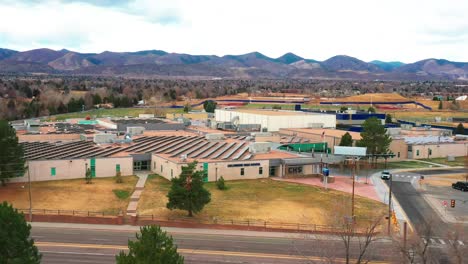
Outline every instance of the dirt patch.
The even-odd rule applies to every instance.
[[[465,175],[463,174],[453,175],[455,174],[448,174],[446,175],[437,175],[437,177],[426,177],[426,178],[423,183],[428,185],[435,186],[450,186],[454,183],[458,181],[465,181],[466,179]]]
[[[322,188],[300,184],[275,181],[268,179],[260,180],[227,181],[228,190],[223,191],[217,190],[214,184],[210,182],[206,185],[212,195],[212,202],[206,206],[202,212],[196,215],[197,218],[207,219],[240,220],[251,220],[294,223],[310,223],[326,225],[330,225],[330,219],[339,208],[350,208],[351,201],[350,194],[332,190],[326,191]],[[138,206],[138,213],[142,215],[154,215],[161,218],[174,218],[186,216],[186,212],[177,210],[170,211],[166,207],[167,199],[166,195],[170,187],[170,182],[162,178],[158,177],[148,180]],[[384,209],[384,204],[362,197],[356,197],[356,213],[358,217],[372,214]]]
[[[125,210],[128,204],[130,198],[120,199],[114,194],[113,190],[125,190],[132,193],[138,177],[132,176],[127,177],[123,177],[124,182],[120,184],[115,183],[114,178],[107,178],[93,179],[93,184],[85,184],[84,179],[56,181],[36,182],[32,183],[32,200],[34,209],[67,210],[93,211],[111,213],[117,213],[121,210]],[[28,188],[27,183],[10,184],[6,187],[0,187],[0,201],[6,201],[13,204],[14,207],[21,209],[29,208]]]

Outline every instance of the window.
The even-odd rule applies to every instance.
[[[428,150],[428,154],[429,156],[432,155],[432,149],[429,148]]]
[[[244,176],[245,173],[244,168],[241,168],[240,171],[240,175],[243,176]]]
[[[259,175],[262,175],[263,173],[263,167],[259,167]]]
[[[420,155],[420,151],[418,150],[416,150],[416,156],[419,156]]]
[[[397,155],[398,158],[400,158],[400,152],[398,152]]]
[[[53,167],[51,169],[51,176],[56,176],[56,169],[57,168]]]
[[[171,178],[173,178],[173,169],[171,169]]]
[[[163,172],[163,166],[161,164],[160,169],[160,171]]]
[[[156,169],[156,162],[153,162],[153,169]]]
[[[116,164],[116,172],[120,172],[120,164]]]

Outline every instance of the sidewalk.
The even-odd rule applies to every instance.
[[[200,228],[187,228],[165,227],[161,227],[161,229],[171,234],[214,235],[237,236],[252,237],[281,238],[316,239],[339,240],[342,238],[336,235],[312,234],[308,233],[298,233],[276,232],[253,231],[237,230],[206,229]],[[141,229],[139,226],[121,225],[104,225],[82,224],[58,223],[32,222],[34,223],[30,223],[32,227],[42,228],[65,229],[80,229],[108,231],[137,232]]]
[[[356,177],[355,186],[355,194],[361,196],[372,199],[377,201],[381,201],[381,200],[373,185],[369,180],[368,184],[364,183],[366,179],[361,177]],[[335,183],[327,183],[327,188],[335,190],[342,191],[348,193],[352,193],[352,177],[339,175],[335,177]],[[316,186],[324,188],[324,183],[318,178],[304,178],[290,179],[272,178],[275,180],[302,184]]]
[[[372,181],[379,197],[382,202],[388,205],[389,203],[388,199],[389,195],[389,188],[380,177],[380,173],[374,173],[371,177],[371,181]],[[396,196],[392,195],[392,207],[395,213],[397,219],[401,227],[403,223],[403,222],[407,222],[410,229],[414,231],[414,229],[413,225],[398,201],[395,197]]]

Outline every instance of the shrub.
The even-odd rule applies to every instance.
[[[225,190],[227,189],[224,178],[222,176],[217,180],[216,185],[219,190]]]
[[[123,179],[121,175],[121,172],[119,171],[117,172],[116,173],[115,180],[116,184],[117,182],[118,184],[123,183]]]
[[[121,200],[124,200],[130,197],[130,192],[127,190],[113,189],[115,190],[112,190],[115,195]]]

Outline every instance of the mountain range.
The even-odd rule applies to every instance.
[[[468,80],[468,63],[450,61],[442,59],[429,59],[407,64],[399,62],[385,62],[377,60],[366,62],[353,57],[342,55],[335,56],[323,61],[303,58],[292,53],[287,53],[278,58],[271,58],[260,53],[256,52],[240,55],[227,55],[223,56],[170,53],[160,50],[150,50],[134,52],[113,52],[107,51],[100,53],[82,53],[66,50],[36,49],[22,52],[0,48],[0,72],[7,73],[34,73],[92,75],[105,75],[134,77],[187,78],[266,78],[313,79],[342,79],[399,80]]]

